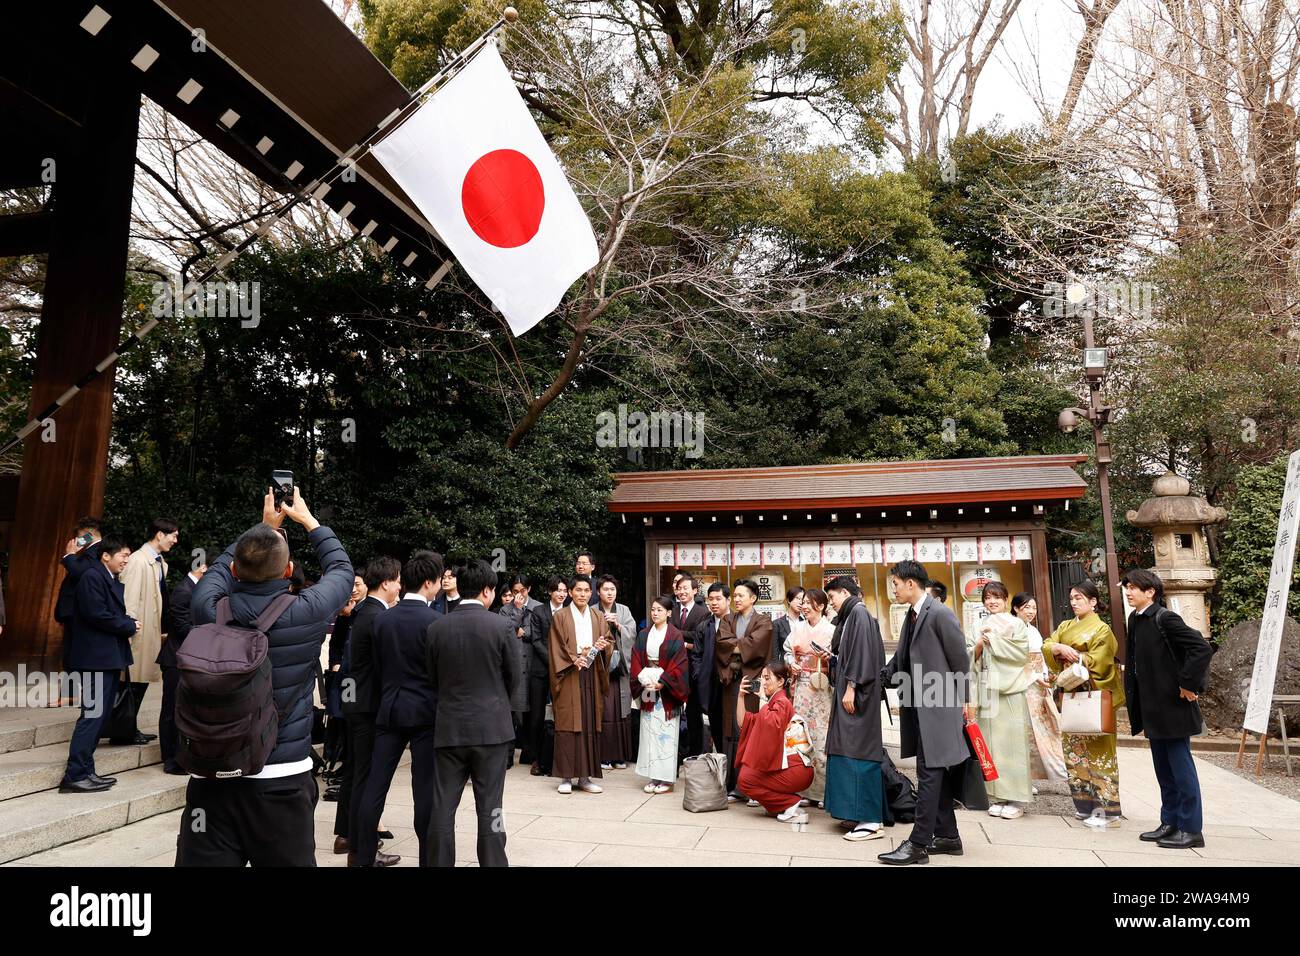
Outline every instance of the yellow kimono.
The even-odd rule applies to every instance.
[[[1119,778],[1115,735],[1085,735],[1061,734],[1071,794],[1078,816],[1085,817],[1099,813],[1109,817],[1120,817]],[[1052,674],[1058,674],[1065,664],[1053,652],[1053,645],[1060,644],[1078,651],[1096,689],[1110,691],[1115,711],[1125,704],[1122,676],[1116,660],[1117,640],[1108,624],[1093,611],[1084,617],[1068,620],[1060,625],[1043,645],[1043,657]]]

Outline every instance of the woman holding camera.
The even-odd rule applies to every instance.
[[[640,711],[640,723],[637,774],[649,779],[643,791],[658,794],[671,792],[676,778],[680,712],[688,697],[689,664],[683,634],[668,621],[674,603],[670,595],[661,595],[652,601],[650,609],[650,625],[639,633],[631,654],[630,681],[635,692],[631,706]]]
[[[1099,592],[1094,582],[1083,580],[1070,589],[1070,604],[1076,618],[1062,623],[1043,645],[1044,660],[1054,675],[1079,662],[1086,670],[1093,689],[1110,692],[1113,711],[1117,712],[1125,703],[1122,677],[1116,661],[1117,640],[1109,625],[1098,616]],[[1085,735],[1062,733],[1062,742],[1070,790],[1078,818],[1091,827],[1114,828],[1120,825],[1119,777],[1115,734]]]
[[[812,784],[814,773],[811,747],[803,720],[796,715],[792,698],[793,672],[784,662],[773,662],[763,669],[757,687],[751,678],[742,684],[741,692],[757,698],[760,690],[769,699],[757,712],[747,716],[742,726],[736,753],[739,789],[782,822],[807,822],[808,814],[802,810],[800,794]]]

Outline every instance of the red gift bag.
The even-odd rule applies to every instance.
[[[977,722],[973,721],[965,721],[965,730],[975,756],[978,760],[985,782],[998,779],[998,773],[981,730]]]

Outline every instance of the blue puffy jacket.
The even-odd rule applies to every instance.
[[[280,724],[276,745],[268,760],[268,766],[299,761],[310,755],[312,723],[312,680],[329,623],[350,598],[354,580],[353,567],[336,535],[324,525],[309,533],[308,540],[315,549],[323,573],[318,583],[304,590],[267,633],[273,670],[272,685],[277,708],[286,715]],[[274,598],[288,589],[290,583],[286,578],[252,584],[237,581],[230,573],[235,547],[233,543],[214,563],[195,586],[191,602],[193,626],[215,622],[217,602],[229,595],[234,622],[250,625]]]

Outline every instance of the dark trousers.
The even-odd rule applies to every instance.
[[[429,835],[433,866],[451,867],[456,864],[455,817],[467,779],[472,782],[477,818],[477,858],[480,867],[507,867],[506,838],[502,805],[509,743],[491,745],[442,747],[435,750],[437,768],[433,820]]]
[[[317,784],[310,770],[289,776],[269,779],[191,779],[187,787],[186,804],[180,825],[175,866],[180,867],[215,867],[220,866],[315,867],[314,809],[318,798]]]
[[[735,754],[739,736],[739,729],[735,727],[735,717],[740,687],[739,678],[728,685],[715,684],[709,711],[710,728],[716,751],[727,756],[727,773],[726,786],[728,793],[735,792],[737,787],[737,771],[735,765]],[[729,737],[725,732],[726,722],[729,718],[734,732]]]
[[[1182,831],[1190,833],[1202,833],[1202,804],[1198,778],[1190,746],[1190,738],[1170,738],[1149,740],[1155,773],[1160,787],[1162,801],[1160,819],[1162,824],[1175,826]]]
[[[692,682],[689,689],[689,696],[685,705],[687,732],[687,743],[683,757],[696,756],[705,752],[704,737],[704,710],[700,704],[697,682]]]
[[[80,672],[80,713],[71,738],[65,778],[69,783],[84,779],[95,772],[94,753],[100,737],[101,728],[112,710],[120,678],[120,670],[108,671],[90,671]]]
[[[355,850],[358,842],[358,809],[370,774],[375,732],[375,715],[371,713],[351,713],[346,716],[351,747],[349,758],[349,767],[341,785],[336,813],[336,835],[344,835],[348,837],[350,849]],[[346,828],[340,833],[339,823],[346,820]]]
[[[925,763],[923,746],[918,732],[916,763],[918,785],[914,826],[908,839],[913,843],[927,848],[935,837],[952,838],[959,837],[955,815],[953,774],[961,770],[961,764],[954,768],[929,766]]]
[[[175,753],[177,745],[177,736],[175,718],[175,705],[177,689],[179,684],[179,669],[175,667],[162,667],[162,697],[159,721],[159,743],[164,770],[176,770],[180,769],[175,760]]]
[[[414,827],[418,842],[420,866],[426,866],[426,839],[432,812],[435,784],[434,749],[434,727],[401,728],[376,725],[370,773],[364,790],[358,798],[360,803],[357,821],[357,842],[351,845],[356,854],[355,861],[360,867],[373,865],[378,848],[377,830],[394,774],[408,743],[411,749],[411,773],[414,802]]]
[[[545,730],[545,715],[546,705],[549,698],[549,677],[544,668],[541,676],[529,675],[528,700],[529,708],[524,717],[522,731],[521,762],[536,762],[542,764],[542,770],[549,773],[550,769],[549,761],[543,761]]]

